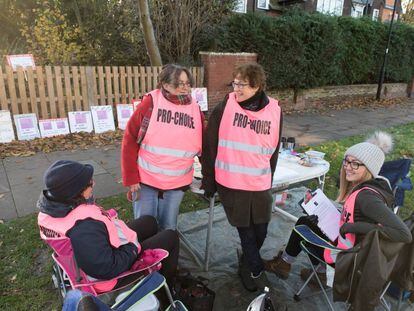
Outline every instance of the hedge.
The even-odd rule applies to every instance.
[[[261,14],[236,14],[223,21],[223,23],[207,30],[205,36],[208,50],[219,52],[258,52],[259,61],[264,67],[268,74],[268,86],[273,89],[281,89],[286,88],[303,89],[327,85],[359,84],[364,83],[377,83],[379,72],[383,59],[388,33],[388,24],[374,21],[367,18],[336,17],[317,13],[310,14],[299,10],[293,10],[280,17],[271,17]],[[397,22],[393,27],[385,78],[385,82],[409,82],[414,75],[414,27]]]

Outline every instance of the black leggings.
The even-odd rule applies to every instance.
[[[285,250],[288,255],[293,257],[297,257],[302,250],[300,246],[300,242],[304,240],[296,231],[292,230],[288,243]],[[315,223],[309,221],[308,216],[302,216],[296,222],[295,226],[300,225],[306,225],[315,233],[319,236],[328,241],[329,239],[320,229]],[[313,254],[322,260],[324,260],[324,249],[320,247],[314,246],[316,245],[307,244],[307,247],[311,249]],[[313,265],[317,265],[319,263],[318,259],[317,259],[312,256],[310,256]]]
[[[155,218],[146,214],[128,223],[128,227],[135,231],[139,242],[142,248],[141,251],[148,249],[160,248],[169,251],[169,256],[162,261],[162,267],[160,272],[163,274],[166,279],[168,284],[170,284],[177,271],[177,267],[179,254],[179,238],[177,232],[169,229],[159,232],[158,231],[158,226]]]

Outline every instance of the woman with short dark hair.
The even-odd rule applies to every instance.
[[[262,288],[267,281],[265,277],[263,262],[260,256],[260,250],[266,237],[268,224],[271,218],[272,202],[271,187],[277,161],[282,125],[282,112],[276,100],[267,96],[264,91],[265,87],[265,74],[263,68],[255,63],[239,65],[233,73],[233,92],[229,93],[222,102],[214,108],[209,119],[204,146],[202,168],[203,177],[202,186],[207,197],[212,197],[217,190],[230,224],[237,228],[241,242],[242,253],[239,259],[239,274],[243,284],[247,290],[252,291]]]
[[[194,84],[193,77],[187,68],[172,63],[164,66],[159,76],[158,88],[146,94],[128,122],[123,138],[121,160],[123,184],[129,187],[131,193],[139,194],[137,201],[133,203],[134,217],[138,218],[142,215],[150,215],[156,217],[161,229],[176,229],[178,212],[184,193],[192,182],[194,157],[201,154],[203,116],[197,103],[191,96],[191,88]]]

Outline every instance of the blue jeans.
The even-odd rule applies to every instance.
[[[63,306],[62,311],[77,311],[80,306],[83,310],[88,309],[94,307],[93,310],[102,311],[110,311],[111,309],[96,297],[93,296],[87,293],[83,292],[79,290],[72,290],[67,293],[65,298]],[[84,297],[88,297],[88,302],[86,302]]]
[[[247,264],[251,272],[256,275],[263,271],[264,267],[263,261],[260,255],[260,250],[263,244],[267,234],[268,223],[256,224],[251,223],[249,227],[237,227],[237,228],[241,242],[242,251],[244,256],[243,257]]]
[[[179,207],[184,195],[184,191],[180,190],[172,190],[164,191],[161,199],[159,196],[159,190],[153,188],[145,185],[141,184],[140,196],[138,200],[133,203],[134,219],[138,218],[143,215],[151,215],[157,219],[160,230],[169,229],[176,230],[177,226],[177,218],[179,211]]]

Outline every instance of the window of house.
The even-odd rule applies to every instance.
[[[374,9],[373,12],[372,16],[372,20],[377,21],[378,21],[379,17],[379,9]]]
[[[351,16],[355,18],[359,18],[363,16],[364,9],[364,5],[361,5],[354,3],[354,5],[351,12]]]
[[[257,5],[257,6],[259,9],[263,9],[268,10],[269,8],[269,0],[258,0]]]
[[[246,13],[247,9],[247,0],[238,0],[236,1],[235,2],[235,6],[233,10],[235,12],[242,13]]]
[[[336,15],[336,16],[340,16],[342,15],[343,7],[344,0],[318,0],[317,3],[317,11],[322,13]]]

